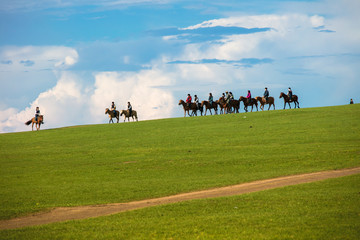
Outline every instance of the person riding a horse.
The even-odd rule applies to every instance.
[[[267,103],[268,101],[269,96],[269,92],[266,86],[265,89],[263,96],[266,100]]]
[[[247,97],[248,101],[249,106],[251,103],[251,93],[249,89],[248,92],[246,99]]]
[[[288,91],[288,96],[291,103],[292,100],[292,94],[293,96],[291,88],[289,86]]]
[[[129,116],[132,117],[132,107],[130,103],[131,102],[128,102],[128,106]]]
[[[198,99],[197,95],[194,95],[194,102],[196,103],[197,109],[200,109],[200,105],[199,98]]]
[[[40,112],[39,107],[36,107],[35,119],[36,123],[38,120],[38,116],[39,118]]]
[[[188,94],[188,96],[186,100],[187,105],[190,109],[192,98],[190,94]]]
[[[116,104],[115,106],[114,102],[112,102],[111,106],[110,110],[111,108],[111,111],[113,111],[115,117],[116,115]]]
[[[226,93],[225,100],[227,104],[229,104],[231,96],[229,92],[227,90]]]
[[[211,106],[212,106],[213,102],[213,98],[212,93],[209,93],[209,97],[208,100]]]

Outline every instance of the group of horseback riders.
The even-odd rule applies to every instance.
[[[192,98],[189,93],[186,100],[186,108],[194,111],[199,109],[202,114],[202,107],[205,106],[207,111],[208,109],[211,114],[211,108],[213,108],[216,114],[217,109],[217,105],[219,105],[222,113],[222,109],[229,113],[234,109],[234,111],[238,112],[239,104],[242,101],[244,104],[244,108],[247,113],[248,106],[254,107],[252,106],[255,105],[257,109],[257,102],[260,101],[260,108],[263,110],[265,104],[269,104],[269,110],[271,105],[273,105],[275,110],[274,98],[270,96],[269,90],[266,86],[262,97],[257,97],[253,98],[249,89],[245,98],[241,96],[239,100],[235,100],[233,93],[229,91],[224,92],[218,101],[214,101],[212,93],[209,93],[208,101],[204,101],[200,104],[199,98],[194,94],[194,102],[192,102]],[[280,98],[284,97],[284,100],[286,103],[293,102],[295,103],[295,108],[297,103],[298,104],[296,95],[293,95],[291,88],[289,86],[287,96],[283,96],[286,94],[281,93]],[[285,102],[283,107],[285,108]],[[196,109],[193,107],[196,106]],[[205,113],[206,116],[206,110]]]

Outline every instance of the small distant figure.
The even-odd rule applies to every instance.
[[[200,109],[200,104],[199,99],[196,94],[195,96],[194,94],[194,101],[197,107],[197,109]]]
[[[353,99],[350,99],[350,104],[354,104]]]
[[[112,102],[110,110],[113,111],[114,115],[115,117],[116,115],[116,106],[114,102]]]
[[[268,101],[269,96],[269,92],[266,86],[265,89],[263,96],[266,100],[267,103]]]
[[[187,106],[189,108],[190,108],[192,100],[192,98],[190,94],[188,94],[188,96],[186,100]]]
[[[128,102],[128,106],[129,116],[132,117],[132,107],[130,102]]]
[[[232,92],[229,92],[229,98],[230,100],[234,100],[234,97]]]
[[[291,103],[292,99],[293,94],[291,89],[289,86],[288,90],[288,94],[289,100]]]
[[[36,123],[38,120],[39,115],[40,117],[40,112],[39,107],[36,107],[35,119]]]
[[[247,97],[248,101],[249,106],[251,103],[251,93],[249,89],[248,92],[246,99]]]
[[[212,106],[213,102],[213,97],[212,93],[209,93],[209,97],[208,100],[211,106]]]

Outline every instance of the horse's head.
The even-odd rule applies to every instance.
[[[121,115],[125,114],[125,110],[121,110],[120,116],[123,116]]]
[[[105,110],[105,114],[106,114],[110,111],[109,110],[107,107]]]
[[[239,101],[244,101],[245,97],[241,96],[240,95]]]
[[[183,105],[184,103],[184,101],[183,100],[179,100],[179,104],[177,105]]]
[[[202,101],[200,106],[203,107],[205,103],[205,101]]]
[[[256,102],[257,101],[259,101],[263,98],[259,96],[255,97]]]
[[[38,120],[39,123],[43,123],[44,118],[43,115],[39,115]]]
[[[286,95],[282,92],[281,91],[279,98],[285,97],[283,96]]]

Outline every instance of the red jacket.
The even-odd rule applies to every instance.
[[[247,96],[248,99],[251,98],[251,93],[249,92]]]
[[[186,103],[191,103],[192,99],[191,96],[188,96],[186,100]]]

